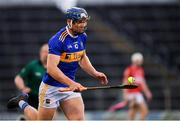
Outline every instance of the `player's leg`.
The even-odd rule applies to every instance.
[[[61,108],[68,120],[74,120],[83,121],[84,119],[84,105],[83,100],[81,96],[79,96],[65,100],[61,102]]]
[[[22,109],[27,120],[36,120],[37,118],[37,114],[38,114],[36,109],[31,106],[26,102],[28,97],[29,96],[25,94],[21,94],[17,96],[12,98],[8,101],[7,107],[10,109],[17,108],[18,106]]]
[[[120,102],[112,106],[108,109],[108,111],[113,112],[120,109],[124,108],[128,103],[128,101],[124,101]]]
[[[140,114],[141,114],[140,118],[141,120],[145,120],[145,119],[148,114],[148,108],[146,103],[144,102],[142,102],[139,106]]]
[[[129,104],[128,116],[128,120],[134,120],[136,115],[137,110],[138,112],[137,105],[136,94],[134,93],[130,93],[127,95]]]
[[[58,87],[51,86],[46,84],[43,82],[42,82],[39,89],[39,100],[38,115],[38,120],[52,120],[54,117],[56,110],[59,105],[59,100],[61,99],[61,95],[59,95]]]
[[[30,106],[27,106],[24,110],[24,114],[26,118],[26,120],[37,120],[38,113],[37,109],[36,109],[33,107],[29,105]]]
[[[37,118],[38,110],[37,112],[38,106],[38,96],[34,95],[30,93],[29,95],[28,102],[28,104],[31,106],[28,106],[28,107],[24,109],[24,114],[27,120],[36,120]]]
[[[136,97],[136,98],[138,105],[139,110],[141,115],[140,114],[140,118],[141,120],[145,120],[145,119],[148,113],[148,108],[143,96],[141,93],[138,93]]]
[[[137,108],[136,104],[134,100],[130,100],[129,103],[128,117],[128,120],[134,120],[136,115],[137,109]]]
[[[52,120],[54,117],[55,111],[56,113],[56,108],[47,108],[39,106],[38,111],[38,120]]]

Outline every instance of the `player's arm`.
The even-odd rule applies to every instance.
[[[32,72],[32,69],[33,65],[32,67],[33,61],[29,63],[20,71],[21,72],[17,75],[16,76],[14,80],[16,86],[21,92],[25,93],[29,93],[31,90],[26,84],[26,80],[27,82],[30,77]]]
[[[19,75],[17,75],[14,80],[16,86],[21,92],[26,93],[28,93],[32,90],[30,88],[25,85],[23,78]]]
[[[150,90],[147,85],[146,81],[144,79],[142,82],[142,88],[144,93],[148,100],[151,100],[152,98],[152,94]]]
[[[86,54],[85,52],[82,58],[79,63],[80,67],[86,72],[90,75],[100,80],[102,84],[107,84],[108,82],[107,78],[105,74],[101,72],[98,72],[92,65],[87,55]]]
[[[73,81],[68,77],[57,67],[59,63],[60,59],[60,56],[53,54],[48,54],[47,63],[47,73],[51,75],[53,78],[61,83],[68,85],[72,91],[76,90],[80,90],[81,91],[84,87],[78,83],[77,83]]]

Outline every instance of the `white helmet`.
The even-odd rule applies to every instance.
[[[143,55],[139,52],[135,52],[137,53],[132,54],[131,59],[132,63],[138,62],[137,61],[142,63],[143,61]]]

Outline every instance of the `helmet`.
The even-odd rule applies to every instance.
[[[72,19],[70,20],[76,21],[80,20],[84,18],[89,20],[90,18],[88,15],[88,14],[85,9],[77,7],[73,7],[69,9],[68,9],[66,13],[66,18],[68,19]]]
[[[135,53],[131,56],[131,60],[132,62],[139,61],[143,61],[143,55],[141,53],[137,52]]]

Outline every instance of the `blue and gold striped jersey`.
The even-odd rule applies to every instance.
[[[66,26],[58,32],[50,39],[48,44],[49,46],[49,54],[54,54],[60,56],[60,61],[58,65],[58,68],[67,76],[71,79],[75,81],[75,74],[79,65],[78,63],[81,59],[85,51],[85,46],[87,38],[87,35],[84,33],[81,34],[76,36],[72,36],[69,32]],[[65,85],[59,82],[52,77],[47,73],[46,72],[43,78],[43,82],[49,85],[60,87],[67,87],[67,85]]]

